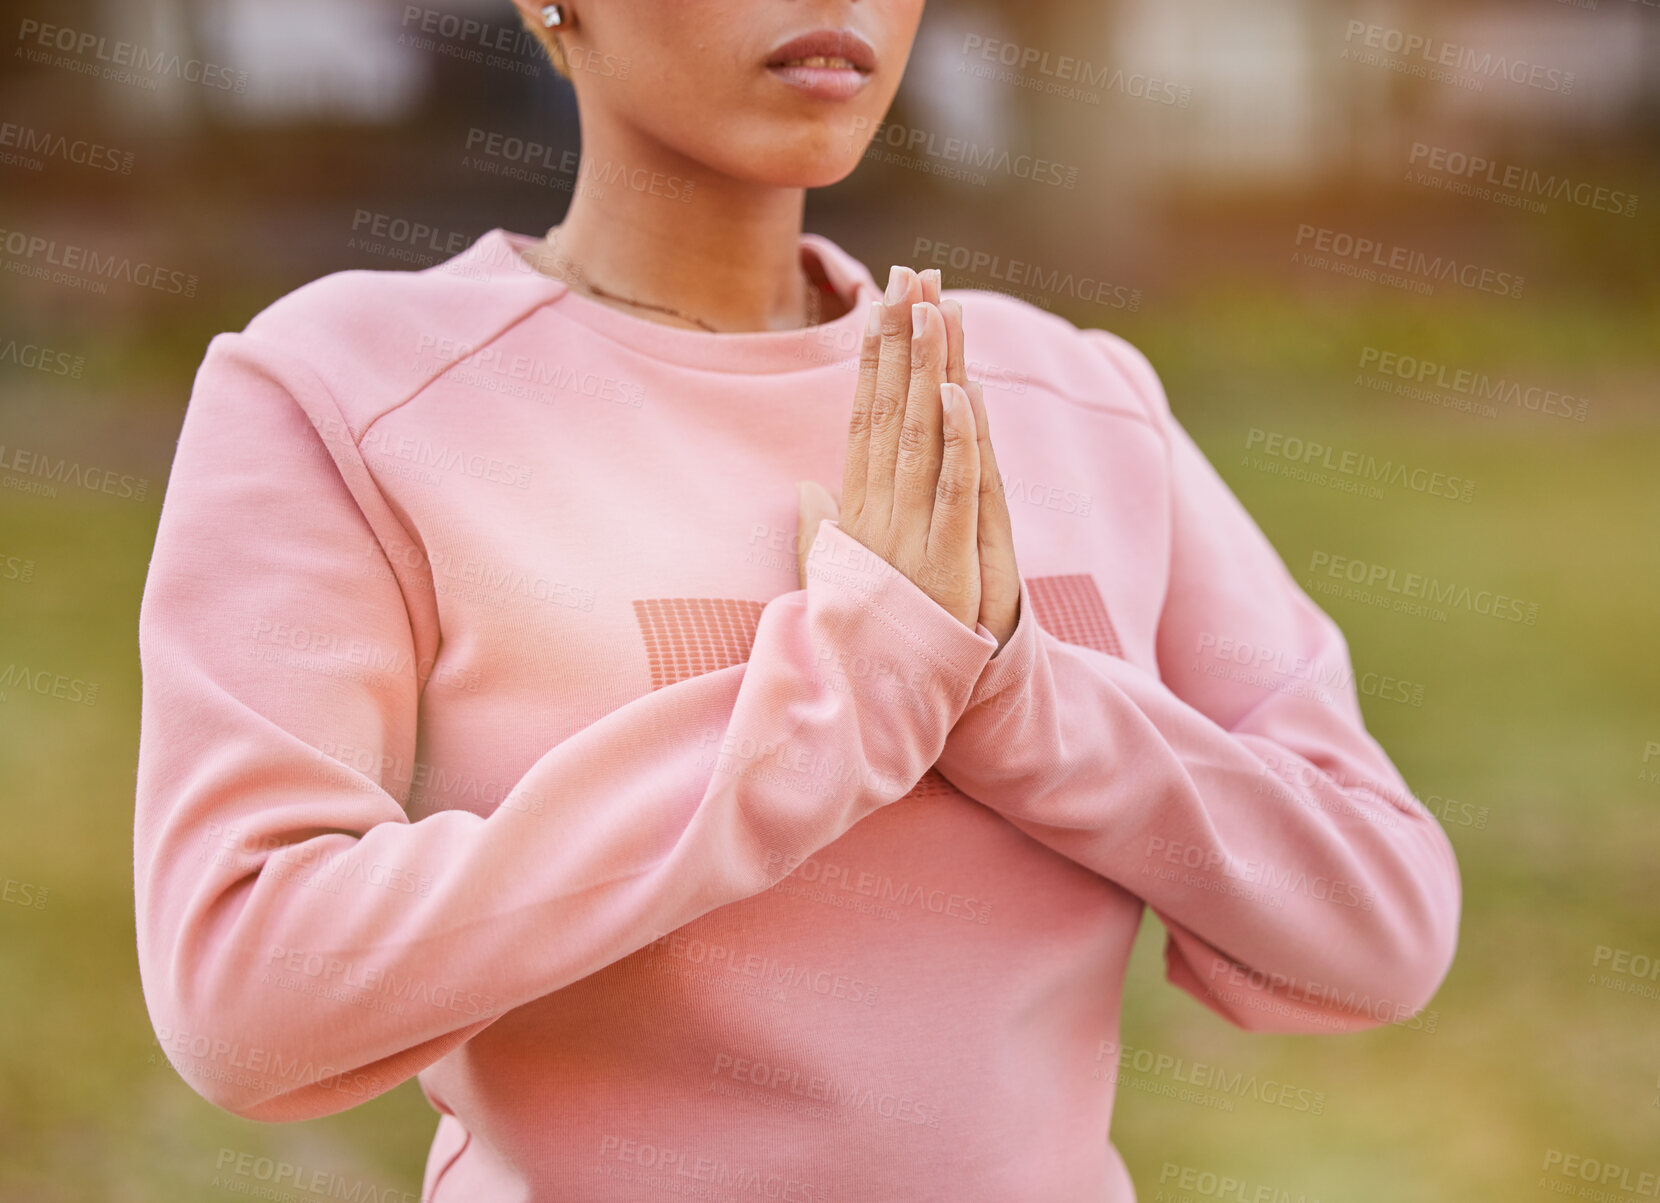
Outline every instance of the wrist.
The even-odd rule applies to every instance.
[[[996,658],[1008,644],[1017,628],[1022,608],[1017,597],[1015,612],[1013,617],[1005,622],[1000,622],[994,627],[988,629],[988,633],[997,641],[996,649],[992,654],[992,659]]]
[[[996,638],[984,626],[971,627],[945,609],[906,576],[839,526],[836,519],[821,519],[805,564],[809,597],[822,601],[833,596],[849,600],[880,622],[921,658],[921,664],[865,666],[857,671],[892,671],[901,686],[932,693],[938,690],[948,699],[953,720],[960,715],[996,644]]]
[[[1018,577],[1019,589],[1013,625],[1004,637],[980,623],[976,631],[997,642],[997,647],[982,669],[970,694],[968,706],[970,711],[1012,691],[1023,692],[1029,686],[1039,651],[1039,630],[1033,610],[1025,577]]]

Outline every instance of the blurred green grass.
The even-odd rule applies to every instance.
[[[1660,739],[1660,645],[1652,630],[1660,578],[1660,494],[1654,466],[1660,449],[1660,313],[1581,297],[1571,304],[1433,309],[1366,298],[1339,304],[1223,286],[1174,321],[1151,322],[1138,341],[1159,368],[1175,410],[1302,581],[1315,548],[1538,602],[1535,627],[1453,610],[1444,624],[1312,593],[1345,630],[1356,666],[1426,684],[1422,708],[1362,696],[1365,720],[1420,796],[1435,794],[1489,811],[1485,828],[1446,822],[1463,874],[1464,911],[1458,960],[1431,1007],[1440,1015],[1434,1033],[1400,1026],[1342,1036],[1294,1037],[1239,1033],[1161,981],[1162,930],[1150,919],[1138,944],[1126,1002],[1125,1043],[1272,1073],[1330,1096],[1321,1118],[1244,1102],[1231,1114],[1121,1088],[1114,1133],[1145,1199],[1154,1197],[1165,1163],[1192,1166],[1330,1201],[1531,1199],[1549,1148],[1643,1169],[1654,1168],[1660,1084],[1660,1002],[1608,991],[1588,983],[1597,944],[1660,952],[1654,866],[1660,862],[1659,785],[1639,780],[1645,741]],[[1509,410],[1487,420],[1355,386],[1363,346],[1397,350],[1591,398],[1586,422]],[[1261,473],[1239,463],[1252,425],[1474,479],[1469,504],[1391,489],[1375,500]]]
[[[1180,417],[1301,579],[1314,549],[1434,574],[1539,603],[1535,627],[1454,611],[1445,624],[1315,595],[1345,630],[1358,674],[1374,669],[1426,685],[1422,707],[1363,697],[1366,722],[1417,790],[1489,809],[1485,828],[1447,824],[1463,870],[1465,909],[1459,959],[1436,1000],[1434,1032],[1393,1027],[1336,1037],[1240,1033],[1162,980],[1162,930],[1149,918],[1138,941],[1125,1001],[1124,1043],[1293,1083],[1326,1096],[1320,1116],[1238,1098],[1229,1112],[1120,1085],[1113,1134],[1145,1200],[1156,1199],[1167,1164],[1195,1168],[1312,1199],[1372,1203],[1531,1199],[1548,1148],[1653,1169],[1660,1086],[1660,1003],[1590,985],[1591,954],[1599,943],[1660,953],[1653,867],[1660,862],[1659,785],[1638,780],[1645,741],[1660,740],[1660,662],[1652,626],[1660,580],[1658,309],[1589,296],[1551,302],[1425,303],[1341,288],[1333,294],[1224,278],[1114,325],[1150,356]],[[45,908],[0,907],[0,1201],[221,1203],[230,1192],[212,1181],[221,1150],[286,1157],[371,1187],[416,1193],[436,1118],[412,1081],[348,1113],[299,1125],[256,1125],[219,1112],[186,1088],[159,1054],[140,995],[133,942],[131,828],[139,694],[136,618],[172,443],[205,335],[140,331],[106,345],[88,382],[8,379],[8,434],[56,449],[100,447],[108,462],[152,465],[150,497],[140,504],[91,495],[46,500],[0,490],[0,555],[35,560],[33,580],[0,579],[0,664],[26,664],[101,683],[92,707],[12,691],[0,704],[0,754],[9,801],[0,875],[49,887]],[[1488,421],[1355,386],[1362,346],[1401,350],[1593,398],[1584,424],[1510,410]],[[1388,488],[1382,500],[1358,497],[1242,467],[1246,433],[1253,425],[1460,475],[1477,482],[1469,504]]]

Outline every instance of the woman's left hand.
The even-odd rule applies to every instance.
[[[1013,545],[1012,524],[992,444],[981,384],[967,377],[961,305],[955,300],[941,302],[939,272],[932,270],[921,273],[924,300],[938,305],[945,319],[947,335],[947,380],[962,386],[969,397],[978,434],[981,486],[978,500],[977,533],[981,589],[978,619],[997,639],[999,652],[1012,634],[1019,619],[1019,574]],[[798,578],[802,589],[806,587],[805,564],[821,519],[837,520],[840,506],[835,498],[817,481],[801,481],[798,486]]]

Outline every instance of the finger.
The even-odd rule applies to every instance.
[[[891,527],[896,545],[915,557],[926,551],[942,455],[940,385],[945,382],[945,356],[944,323],[937,306],[921,300],[912,307],[911,376],[896,463]]]
[[[820,523],[825,517],[835,521],[839,517],[837,504],[824,487],[815,480],[798,480],[798,530],[797,535],[799,588],[807,588],[806,563],[817,537]]]
[[[853,406],[848,429],[848,440],[844,463],[842,493],[850,523],[857,518],[863,508],[868,470],[870,428],[882,339],[882,303],[874,300],[870,304],[862,344]]]
[[[956,299],[946,299],[939,304],[945,320],[947,333],[947,379],[966,388],[969,382],[966,369],[966,357],[962,321],[962,306]]]
[[[918,298],[919,286],[915,273],[903,266],[895,266],[886,295],[895,299],[885,303],[879,364],[871,416],[864,502],[861,514],[868,530],[885,533],[891,522],[895,466],[910,377],[911,304]]]
[[[929,268],[919,273],[919,278],[922,288],[922,299],[937,305],[941,302],[941,274],[937,268]]]
[[[977,545],[976,517],[978,508],[979,472],[978,446],[971,405],[962,387],[945,381],[937,388],[942,412],[942,456],[927,547],[927,562],[938,564],[961,564],[965,547],[971,554]]]
[[[1012,544],[1012,526],[1002,479],[996,460],[981,384],[972,380],[965,390],[975,424],[979,462],[979,540],[982,545],[1003,546]]]

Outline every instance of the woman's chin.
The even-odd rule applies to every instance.
[[[817,188],[835,184],[852,174],[862,159],[868,137],[853,143],[845,133],[820,128],[815,130],[796,131],[770,142],[768,150],[752,160],[749,171],[742,173],[753,179],[781,187]]]
[[[857,166],[858,158],[847,160],[822,160],[809,164],[804,164],[767,181],[781,187],[810,188],[819,188],[831,186],[847,178]]]

